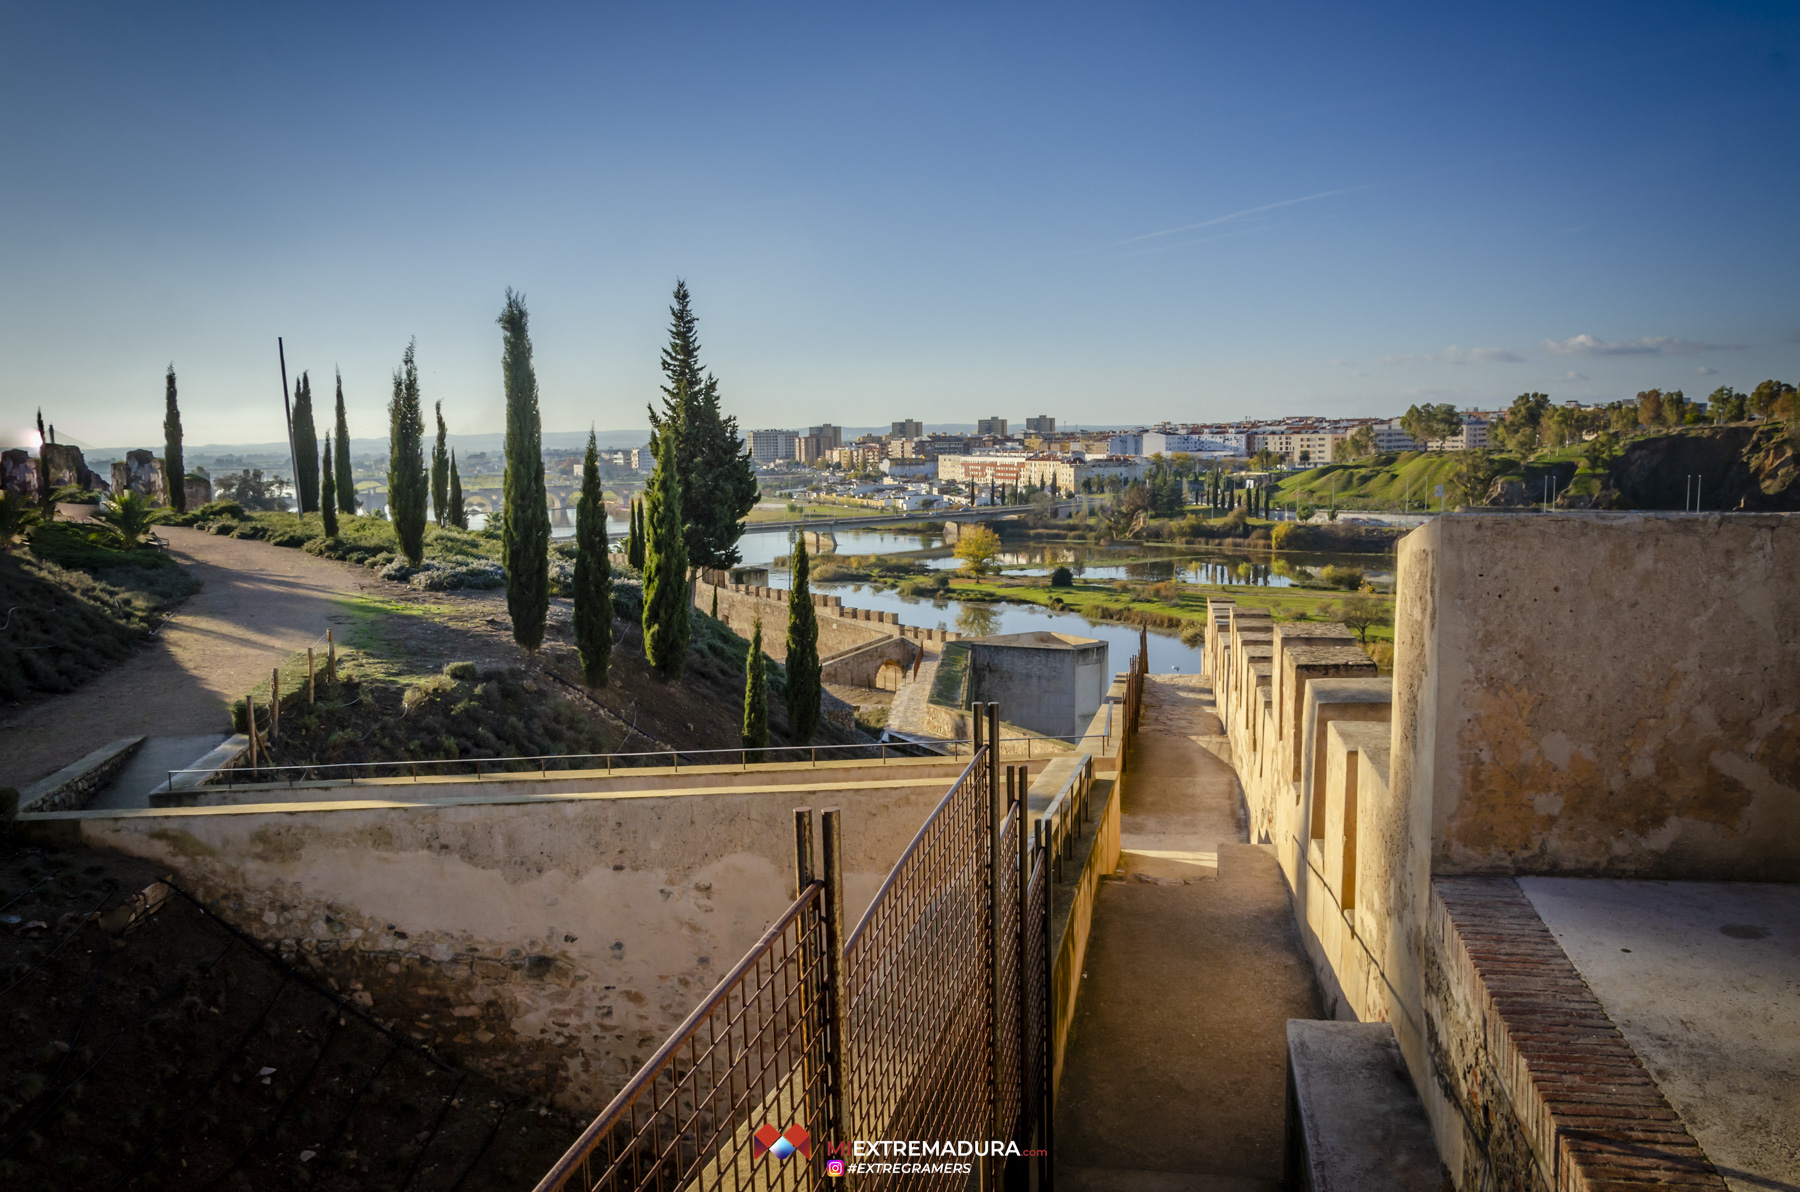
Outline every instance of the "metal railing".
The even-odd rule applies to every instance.
[[[1041,1156],[1037,1187],[1048,1188],[1050,1010],[1050,866],[1044,827],[1027,832],[1027,768],[1008,767],[1004,785],[992,741],[999,724],[997,705],[979,706],[971,760],[905,849],[853,931],[842,931],[842,842],[837,809],[823,811],[824,877],[814,879],[810,808],[796,810],[796,901],[598,1117],[537,1186],[537,1192],[571,1189],[962,1188],[969,1179],[958,1162],[979,1168],[984,1186],[1030,1160],[989,1153],[995,1140]],[[904,1139],[960,1147],[929,1171],[865,1171],[841,1181],[826,1176],[831,1159],[854,1161],[853,1142]],[[784,1156],[777,1143],[784,1138],[799,1152]]]
[[[538,1188],[639,1189],[811,1188],[814,1167],[823,1168],[823,1147],[813,1154],[809,1135],[802,1160],[792,1164],[769,1158],[769,1125],[795,1146],[799,1140],[785,1134],[791,1124],[830,1121],[829,1077],[835,1065],[829,1012],[830,982],[823,979],[827,958],[826,882],[814,880],[627,1084],[539,1184]]]
[[[166,770],[166,790],[173,791],[177,780],[189,775],[216,775],[216,780],[204,783],[209,790],[306,782],[410,779],[416,781],[448,777],[529,776],[534,766],[541,779],[552,773],[587,772],[667,767],[679,774],[682,765],[751,767],[778,764],[816,764],[838,760],[880,761],[948,756],[953,761],[973,752],[980,742],[971,738],[933,740],[719,749],[660,750],[631,752],[528,755],[482,759],[468,758],[273,765],[259,764],[220,769],[186,768]],[[1110,711],[1108,732],[1068,737],[1016,736],[998,738],[999,755],[1024,758],[1066,756],[1083,741],[1098,740],[1104,745],[1111,740]]]

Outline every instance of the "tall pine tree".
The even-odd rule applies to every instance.
[[[688,595],[688,564],[682,518],[682,481],[677,460],[675,436],[665,434],[661,439],[656,466],[646,489],[643,516],[645,535],[642,571],[644,652],[647,660],[664,678],[677,678],[682,673],[691,636],[690,606]]]
[[[462,530],[468,530],[468,522],[457,463],[452,449],[450,454],[448,486],[448,518],[451,525]]]
[[[685,282],[678,280],[671,309],[670,341],[662,354],[661,366],[665,374],[662,411],[650,407],[651,445],[660,458],[660,438],[673,435],[683,486],[683,519],[690,560],[696,567],[726,569],[741,561],[736,544],[742,532],[741,520],[754,506],[758,492],[754,465],[737,428],[736,419],[722,414],[717,379],[700,364],[696,321]]]
[[[404,354],[402,368],[394,373],[392,397],[389,406],[390,428],[390,459],[387,478],[389,513],[402,553],[414,567],[422,561],[427,497],[427,479],[422,451],[423,422],[421,397],[415,357],[416,342],[410,342]]]
[[[789,716],[789,736],[795,744],[804,744],[810,740],[817,728],[821,709],[820,666],[818,650],[818,627],[816,611],[810,599],[809,575],[810,565],[803,534],[792,557],[786,666],[786,699]]]
[[[181,420],[178,406],[176,373],[171,362],[168,367],[165,379],[165,438],[164,471],[169,507],[176,512],[186,512],[186,493]],[[41,432],[42,422],[40,410],[39,420]]]
[[[320,486],[318,447],[309,374],[303,371],[295,386],[295,398],[292,413],[293,448],[297,474],[295,484],[300,513],[316,512],[319,506]]]
[[[341,375],[339,370],[336,380],[335,438],[333,464],[335,468],[338,508],[340,512],[352,515],[357,514],[357,498],[351,464],[349,438]]]
[[[761,762],[769,740],[767,674],[767,663],[763,648],[762,621],[760,617],[754,621],[753,637],[746,656],[746,678],[741,736],[743,745],[748,749],[745,762]]]
[[[338,514],[336,503],[336,491],[335,470],[332,463],[332,434],[328,431],[325,438],[321,455],[321,488],[319,508],[325,535],[329,537],[336,537],[339,531]]]
[[[448,524],[449,495],[448,490],[449,462],[447,444],[447,430],[442,414],[442,401],[435,402],[436,424],[436,439],[431,462],[431,480],[433,517],[436,525],[442,527]]]
[[[537,650],[544,635],[549,595],[548,560],[550,529],[541,441],[541,420],[524,297],[509,289],[498,321],[503,329],[503,368],[506,408],[505,471],[503,477],[503,516],[502,561],[506,574],[506,593],[515,641],[528,650]]]
[[[573,571],[573,629],[586,683],[593,688],[607,685],[614,615],[604,500],[598,466],[596,437],[592,429],[583,465],[581,489],[576,512],[576,558]]]

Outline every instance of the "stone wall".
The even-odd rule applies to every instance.
[[[793,807],[843,807],[847,902],[853,922],[951,780],[893,778],[883,781],[561,797],[194,808],[125,812],[78,812],[22,818],[35,833],[79,835],[81,842],[163,862],[185,886],[249,932],[316,966],[383,1019],[398,1024],[456,1061],[585,1113],[598,1110],[786,907],[792,895]]]
[[[845,606],[839,597],[812,592],[819,628],[819,655],[825,659],[886,638],[897,638],[925,646],[960,639],[955,632],[902,625],[897,613]],[[765,652],[776,661],[785,661],[789,592],[784,589],[736,585],[694,584],[694,607],[709,613],[716,593],[720,619],[741,636],[750,637],[756,618],[763,621]]]
[[[130,759],[145,740],[142,735],[113,741],[27,787],[20,794],[18,810],[32,812],[66,811],[85,809],[96,793],[108,784]]]
[[[1407,797],[1430,798],[1433,872],[1784,881],[1800,879],[1800,518],[1780,514],[1686,515],[1583,512],[1552,516],[1462,515],[1436,519],[1401,541],[1399,560],[1401,599],[1396,630],[1396,784]]]
[[[111,464],[111,492],[122,493],[128,490],[137,492],[158,504],[166,503],[167,497],[163,459],[147,450],[129,451],[124,459],[115,461]]]

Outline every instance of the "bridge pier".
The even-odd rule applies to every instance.
[[[809,553],[816,555],[835,552],[837,545],[835,531],[829,530],[816,531],[808,530],[803,532]]]

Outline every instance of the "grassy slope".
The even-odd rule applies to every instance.
[[[0,551],[0,678],[0,699],[17,700],[33,695],[67,692],[128,657],[146,638],[168,609],[198,587],[172,558],[154,549],[118,550],[101,543],[92,532],[66,523],[49,523],[34,530],[30,550]]]

